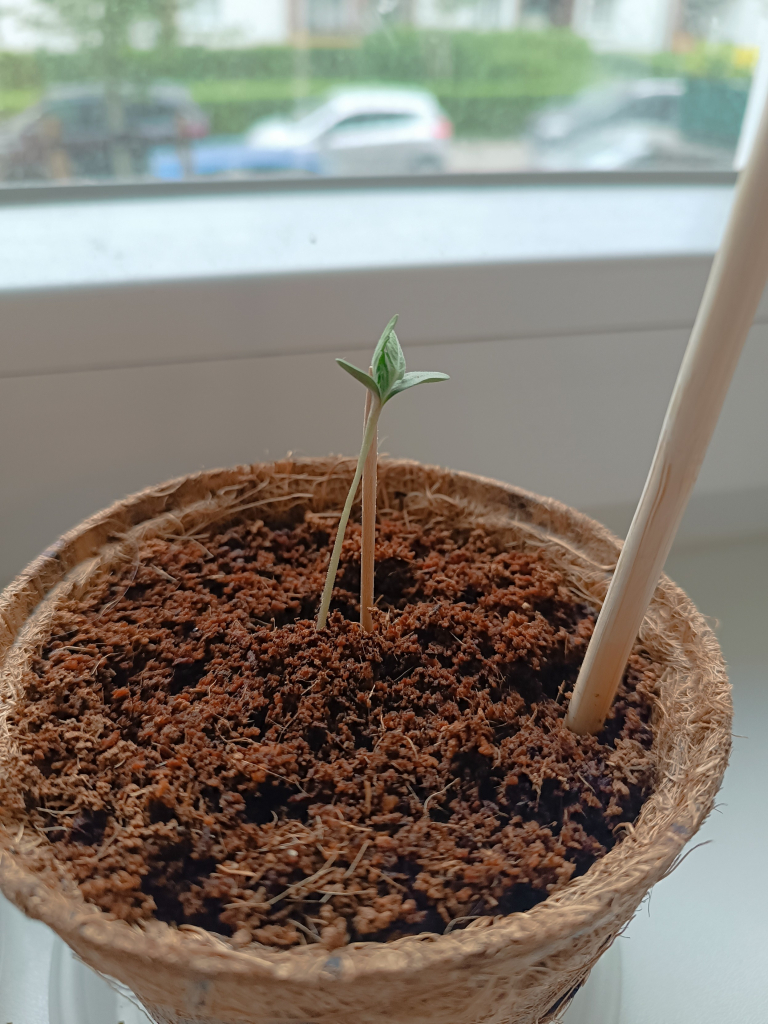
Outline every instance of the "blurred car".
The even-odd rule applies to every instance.
[[[203,175],[285,171],[340,176],[441,173],[446,167],[448,144],[453,132],[452,124],[433,95],[423,90],[398,88],[368,87],[364,88],[340,88],[311,103],[299,104],[292,117],[272,117],[259,121],[240,138],[210,140],[192,145],[189,154],[189,166],[194,175]],[[164,180],[184,177],[185,168],[179,154],[163,148],[152,154],[149,167],[152,174]]]
[[[186,89],[173,85],[154,85],[144,90],[124,87],[109,104],[103,87],[94,84],[61,86],[51,89],[39,103],[0,125],[0,177],[10,181],[78,177],[103,177],[118,173],[145,174],[148,151],[160,143],[173,143],[182,146],[209,133],[208,116],[194,103]]]
[[[585,90],[569,102],[546,109],[531,121],[527,137],[531,169],[554,171],[587,170],[670,169],[728,167],[730,162],[730,151],[723,147],[706,144],[687,138],[680,128],[680,106],[686,91],[685,81],[675,78],[648,78],[610,83]]]

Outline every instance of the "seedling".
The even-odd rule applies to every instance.
[[[377,432],[378,420],[383,406],[396,395],[419,384],[447,380],[449,375],[432,371],[407,372],[405,358],[394,329],[398,318],[396,314],[386,327],[375,349],[371,365],[371,372],[367,373],[343,359],[337,359],[337,363],[348,373],[363,384],[370,392],[370,406],[365,420],[362,444],[355,472],[340,519],[322,596],[316,624],[318,630],[325,628],[346,528],[368,455]],[[370,619],[369,612],[372,601],[372,580],[362,579],[369,574],[361,573],[361,622],[365,628]],[[372,551],[375,531],[375,504],[371,510],[370,503],[364,502],[362,531]],[[372,489],[375,495],[375,481]]]

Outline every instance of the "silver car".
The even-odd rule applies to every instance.
[[[627,81],[607,83],[587,89],[572,100],[544,111],[533,120],[528,135],[532,168],[550,171],[612,171],[632,169],[673,169],[710,163],[719,159],[719,152],[685,138],[679,127],[679,109],[685,90],[685,81],[674,78],[647,78]]]
[[[245,143],[258,162],[276,167],[281,163],[316,173],[335,176],[419,174],[439,173],[445,170],[453,126],[434,96],[422,89],[371,87],[339,88],[312,104],[301,104],[292,118],[273,117],[259,122],[246,134]]]

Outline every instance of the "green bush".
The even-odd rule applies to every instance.
[[[572,93],[584,85],[592,75],[593,55],[587,43],[567,30],[494,32],[488,33],[460,32],[420,32],[404,29],[396,32],[374,34],[364,40],[360,53],[362,66],[358,76],[385,81],[427,82],[436,80],[472,83],[499,81],[522,84],[533,95]]]
[[[21,112],[38,101],[40,94],[39,90],[30,89],[0,90],[0,118],[5,118]]]
[[[455,133],[458,137],[502,138],[519,135],[523,130],[529,117],[543,104],[542,97],[518,96],[513,95],[488,97],[452,95],[441,98],[442,105],[453,122]]]
[[[435,79],[474,82],[498,80],[533,83],[534,93],[575,90],[588,79],[593,58],[587,43],[564,29],[486,33],[458,32],[426,32],[406,29],[373,34],[346,46],[310,48],[302,58],[288,45],[234,50],[211,50],[200,47],[179,47],[149,51],[129,51],[122,56],[124,77],[138,81],[166,78],[187,81],[238,79],[287,79],[295,76],[299,61],[304,60],[310,79],[345,81],[368,80],[422,82]],[[83,49],[75,53],[0,54],[0,88],[29,88],[56,81],[91,80],[101,61],[96,50]]]
[[[753,72],[757,57],[757,50],[748,50],[728,44],[715,44],[702,42],[686,53],[663,53],[655,55],[651,58],[651,68],[656,75],[723,80],[739,78],[749,79]]]
[[[211,79],[188,83],[189,90],[195,101],[205,107],[214,106],[221,103],[274,102],[280,104],[294,101],[296,97],[295,84],[292,79],[275,80],[241,79],[221,80]],[[335,84],[331,81],[312,81],[309,90],[311,95],[323,93]]]
[[[20,90],[39,89],[43,83],[38,55],[26,53],[8,53],[0,52],[0,91],[7,92]]]
[[[211,132],[216,135],[236,135],[242,133],[258,120],[271,116],[289,113],[293,104],[289,98],[281,102],[277,100],[222,101],[207,105],[205,109],[211,121]]]
[[[714,44],[701,42],[686,52],[664,52],[646,55],[634,54],[601,54],[596,57],[596,64],[600,77],[609,78],[665,77],[704,78],[714,80],[750,79],[754,71],[758,54],[757,49],[738,47],[728,44]]]

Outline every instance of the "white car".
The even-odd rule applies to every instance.
[[[357,88],[339,88],[312,104],[301,104],[292,118],[274,117],[258,122],[246,133],[245,145],[262,165],[276,169],[281,166],[327,175],[354,176],[441,173],[446,167],[449,141],[453,133],[453,126],[433,95],[423,90],[372,86]]]

